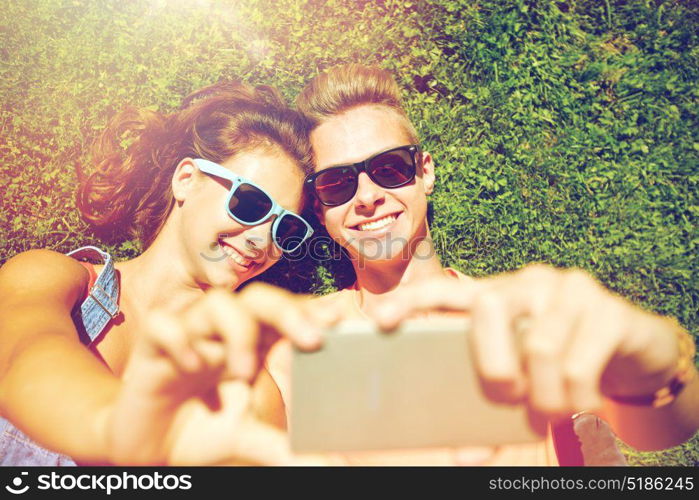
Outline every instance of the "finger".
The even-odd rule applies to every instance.
[[[209,297],[205,296],[204,300],[198,302],[186,311],[184,315],[180,318],[180,322],[186,332],[189,344],[194,352],[196,352],[202,363],[202,368],[209,371],[222,369],[226,367],[226,340],[215,318],[210,312],[206,302]]]
[[[601,383],[603,372],[615,353],[623,335],[624,311],[616,298],[611,297],[607,300],[597,300],[586,312],[579,324],[563,362],[563,373],[566,386],[568,390],[573,411],[577,412],[586,410],[591,411],[601,408],[602,404]]]
[[[539,264],[532,264],[515,272],[502,274],[495,277],[483,280],[486,285],[496,287],[506,293],[510,304],[515,315],[537,316],[550,308],[550,304],[555,298],[554,293],[560,286],[565,272],[547,265]]]
[[[379,326],[386,330],[393,330],[405,319],[415,313],[434,310],[467,311],[471,309],[475,297],[482,287],[480,283],[474,280],[465,282],[446,278],[437,278],[405,286],[400,289],[384,304],[379,307],[375,318]]]
[[[518,400],[523,396],[525,388],[524,376],[512,329],[513,321],[507,304],[503,297],[494,290],[486,290],[476,296],[472,305],[473,326],[470,338],[476,367],[484,383],[487,394],[496,399],[503,399],[507,401]]]
[[[565,412],[568,407],[568,403],[561,368],[561,356],[572,333],[578,305],[576,290],[570,290],[570,281],[564,280],[565,272],[541,265],[531,265],[520,271],[510,285],[512,301],[516,310],[526,319],[528,326],[523,335],[522,344],[522,353],[525,363],[528,380],[528,390],[529,402],[533,409],[544,414],[556,416]]]
[[[243,290],[238,296],[239,300],[254,317],[258,321],[270,327],[276,332],[290,339],[295,345],[304,350],[313,350],[319,348],[322,342],[322,327],[304,315],[303,301],[308,299],[297,296],[285,290],[269,285],[261,283],[254,283]]]
[[[597,286],[587,273],[576,269],[562,271],[551,268],[539,266],[529,271],[528,275],[524,277],[528,282],[526,288],[530,290],[531,298],[529,302],[531,309],[528,313],[532,316],[531,328],[525,338],[525,355],[530,384],[530,403],[535,410],[556,418],[567,415],[574,412],[566,382],[563,359],[586,311],[596,300]],[[526,305],[526,298],[519,301]]]
[[[150,354],[165,355],[180,372],[194,372],[200,369],[201,361],[190,345],[186,332],[182,324],[171,315],[160,311],[152,311],[145,320],[144,334],[138,344],[140,349],[146,349]]]
[[[529,402],[534,409],[549,415],[554,415],[566,412],[569,406],[564,383],[562,369],[562,356],[574,329],[578,313],[565,302],[556,301],[549,310],[533,318],[523,340],[523,353],[525,360],[528,379]]]
[[[330,301],[319,301],[318,297],[304,296],[298,296],[300,303],[305,315],[312,321],[322,328],[326,328],[335,324],[342,320],[346,314],[345,308],[342,302],[334,300]]]
[[[491,278],[465,281],[457,281],[453,279],[442,277],[403,287],[386,303],[378,309],[376,319],[379,326],[387,330],[395,329],[400,322],[412,314],[431,310],[468,311],[472,307],[474,298],[481,290],[489,288],[507,289],[511,306],[515,311],[525,308],[519,304],[526,301],[528,308],[532,308],[532,301],[546,302],[543,295],[532,297],[528,285],[539,283],[547,283],[560,272],[553,267],[541,264],[533,264],[521,270],[509,273],[504,273]]]
[[[252,394],[251,387],[245,382],[238,379],[220,382],[216,388],[217,403],[215,408],[200,399],[191,400],[179,410],[169,432],[170,443],[167,461],[170,465],[237,464],[277,464],[289,461],[290,452],[283,432],[279,430],[256,421],[250,407]]]
[[[227,382],[219,385],[219,393],[223,407],[237,407],[241,405],[248,408],[235,430],[235,435],[229,436],[232,447],[231,449],[232,455],[224,462],[231,463],[262,465],[278,465],[292,462],[292,456],[286,434],[281,430],[257,420],[250,408],[250,397],[251,393],[249,388],[241,386],[239,382]]]
[[[236,456],[222,462],[228,465],[265,465],[306,466],[342,465],[341,461],[335,456],[331,454],[324,455],[316,454],[309,454],[297,455],[292,453],[289,446],[287,434],[275,427],[255,419],[251,420],[241,427],[236,447]]]
[[[293,459],[285,433],[279,429],[263,422],[256,420],[252,418],[240,427],[236,445],[236,459],[244,463],[256,465],[281,465],[291,463]]]
[[[224,342],[204,339],[194,340],[191,344],[193,349],[201,359],[205,368],[210,371],[223,370],[226,368],[227,364],[226,344]]]
[[[197,320],[200,325],[205,325],[205,330],[200,330],[198,334],[210,340],[223,342],[225,349],[225,358],[228,371],[231,376],[249,380],[255,375],[258,365],[257,347],[259,338],[259,324],[237,297],[228,291],[216,289],[207,292],[206,300],[201,302],[200,306],[191,314],[190,319]]]

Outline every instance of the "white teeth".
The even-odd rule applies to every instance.
[[[231,258],[235,262],[240,265],[245,267],[249,267],[251,263],[250,259],[245,258],[241,255],[233,248],[219,241],[219,244],[225,254]]]
[[[372,231],[380,229],[390,224],[395,221],[397,217],[394,215],[390,215],[383,218],[377,220],[362,224],[360,224],[357,226],[360,231]]]

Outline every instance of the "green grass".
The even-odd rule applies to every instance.
[[[74,207],[75,165],[87,160],[87,146],[113,114],[127,104],[172,111],[189,91],[226,77],[275,85],[291,100],[310,77],[329,65],[353,61],[379,64],[394,71],[405,91],[407,107],[438,167],[438,186],[431,200],[433,235],[443,262],[476,276],[514,269],[533,261],[585,268],[613,290],[650,310],[675,316],[696,335],[699,331],[699,278],[697,274],[699,195],[698,59],[699,8],[691,1],[556,1],[457,0],[441,1],[273,0],[228,2],[135,0],[129,2],[73,0],[7,1],[0,11],[0,215],[1,263],[18,252],[43,246],[65,252],[82,244],[97,243],[123,259],[139,252],[135,241],[99,242],[78,216]],[[326,291],[352,281],[352,269],[344,260],[318,263],[308,260],[281,263],[263,278],[298,291]],[[626,450],[633,464],[696,464],[699,444],[696,438],[680,448],[646,455]]]

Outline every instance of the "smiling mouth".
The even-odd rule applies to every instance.
[[[218,240],[220,247],[225,254],[234,262],[239,265],[248,269],[252,268],[255,263],[252,259],[245,257],[233,247],[226,243],[222,240]]]
[[[397,220],[400,215],[400,212],[396,212],[382,217],[382,218],[352,226],[352,229],[364,232],[365,231],[377,231],[382,229],[388,226]]]

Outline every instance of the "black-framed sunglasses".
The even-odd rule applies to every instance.
[[[354,197],[358,188],[358,177],[361,172],[365,172],[373,182],[382,187],[391,189],[401,187],[413,181],[415,177],[419,160],[420,145],[405,145],[380,152],[364,160],[353,164],[333,166],[307,176],[305,181],[306,185],[311,188],[320,202],[326,206],[338,206],[348,202]]]

